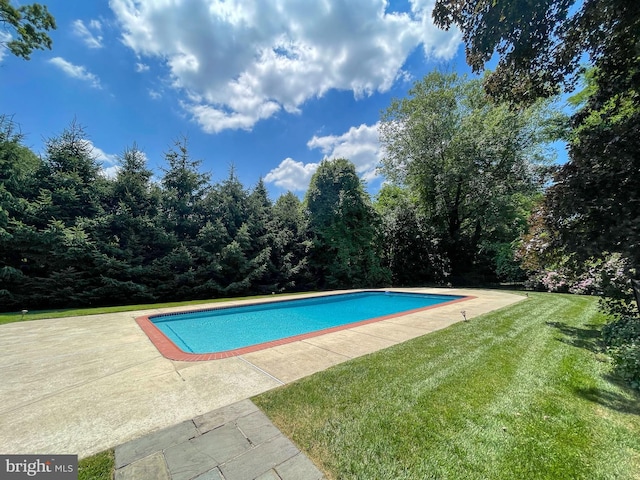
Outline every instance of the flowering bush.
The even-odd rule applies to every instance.
[[[599,285],[599,283],[597,279],[590,276],[586,278],[582,278],[580,279],[569,287],[569,292],[571,293],[585,295],[592,295],[597,294]]]
[[[604,312],[617,318],[635,315],[638,311],[633,292],[633,288],[629,278],[635,277],[636,271],[632,269],[628,260],[619,254],[615,253],[606,257],[601,269],[601,292],[600,307]]]
[[[582,263],[574,262],[572,256],[563,255],[552,268],[540,270],[532,278],[533,282],[551,292],[567,292],[586,295],[600,295],[600,309],[614,320],[602,328],[602,339],[607,353],[613,361],[613,373],[628,383],[634,388],[640,389],[640,319],[636,317],[638,312],[630,280],[636,273],[631,267],[630,262],[619,253],[606,254],[599,258],[591,258]]]
[[[533,286],[537,284],[549,292],[558,292],[588,295],[600,295],[608,299],[604,304],[605,310],[610,309],[607,305],[621,304],[617,307],[613,307],[616,312],[620,311],[624,314],[630,314],[629,308],[633,299],[633,294],[631,284],[629,280],[635,273],[631,267],[629,261],[618,253],[608,254],[601,258],[591,258],[581,264],[574,262],[571,256],[565,256],[552,267],[537,272],[533,275],[529,284]],[[614,313],[612,310],[606,313]]]
[[[569,291],[571,281],[568,277],[567,272],[560,269],[544,272],[540,280],[543,286],[550,292],[565,292]]]
[[[571,286],[568,288],[570,293],[586,295],[597,295],[602,294],[603,275],[603,271],[602,267],[605,262],[603,259],[597,259],[591,258],[579,267],[581,271],[573,281]]]

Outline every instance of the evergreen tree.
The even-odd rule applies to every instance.
[[[157,187],[151,183],[153,173],[148,167],[145,153],[139,149],[135,142],[130,148],[126,148],[119,159],[119,165],[112,190],[112,206],[113,210],[125,209],[131,212],[131,215],[137,217],[146,215],[154,216],[158,213],[159,191]]]
[[[38,188],[38,179],[37,172],[43,167],[40,159],[26,147],[22,145],[23,135],[18,132],[17,126],[10,117],[0,115],[0,229],[6,229],[10,218],[21,220],[29,213],[29,203],[37,196]]]
[[[166,233],[158,219],[160,196],[160,189],[151,183],[152,172],[147,168],[145,154],[135,145],[125,150],[119,160],[120,165],[115,178],[110,184],[106,213],[88,222],[91,235],[96,239],[100,253],[95,260],[99,263],[101,283],[98,294],[117,303],[152,301],[155,297],[151,286],[154,282],[150,270],[150,265],[154,259],[163,257],[175,247],[176,243],[174,236]]]
[[[345,159],[323,160],[312,177],[305,201],[309,224],[309,231],[313,244],[310,254],[310,266],[321,288],[344,288],[374,286],[385,282],[388,274],[381,266],[375,250],[375,241],[377,233],[378,219],[352,163]]]
[[[248,193],[238,179],[232,166],[227,177],[223,182],[214,186],[205,200],[207,215],[207,222],[198,239],[198,244],[215,262],[202,269],[207,276],[207,281],[222,294],[229,292],[234,294],[248,291],[251,282],[246,279],[250,267],[247,257],[250,242],[247,224],[249,207]]]
[[[38,219],[41,220],[40,226],[47,225],[52,218],[61,221],[67,226],[72,226],[78,218],[92,218],[102,213],[103,209],[103,202],[106,191],[107,180],[99,174],[101,167],[93,153],[93,147],[86,134],[83,127],[74,120],[58,137],[51,138],[46,141],[45,150],[44,165],[39,174],[43,179],[43,187],[37,200],[39,206]]]
[[[315,287],[315,281],[310,272],[308,255],[311,247],[311,243],[307,235],[307,226],[304,216],[302,202],[290,191],[278,198],[273,208],[274,221],[272,230],[273,236],[273,261],[278,271],[279,289],[288,290],[309,290]]]
[[[21,305],[28,274],[28,267],[23,254],[25,237],[31,238],[35,229],[27,227],[24,223],[31,214],[33,207],[32,201],[37,194],[39,176],[35,175],[42,166],[38,157],[22,144],[23,136],[19,132],[17,126],[10,117],[2,115],[0,119],[0,309]]]
[[[273,277],[274,268],[271,262],[271,205],[264,183],[260,182],[250,194],[238,180],[234,168],[231,168],[228,178],[214,188],[206,200],[207,210],[211,217],[209,228],[217,242],[225,241],[219,251],[219,263],[212,269],[218,274],[217,283],[224,294],[239,294],[260,291],[273,291],[277,282]],[[208,240],[203,236],[200,241]]]
[[[263,181],[261,178],[248,197],[248,217],[247,222],[248,230],[251,240],[249,255],[252,259],[252,268],[256,269],[252,284],[252,290],[262,292],[272,292],[278,289],[278,280],[275,266],[273,262],[274,227],[273,206]]]
[[[196,270],[196,284],[194,288],[194,295],[200,298],[210,298],[222,294],[224,287],[221,259],[222,249],[231,241],[226,228],[220,219],[220,218],[208,221],[200,230],[197,236],[193,250],[195,258]]]
[[[203,201],[209,189],[210,175],[206,173],[201,173],[198,169],[202,162],[191,158],[188,151],[188,140],[183,137],[174,142],[174,146],[164,155],[169,167],[164,170],[164,176],[161,182],[163,188],[162,203],[162,215],[166,228],[173,233],[181,240],[194,239],[203,223],[204,209]]]
[[[74,120],[58,137],[51,138],[46,141],[44,163],[39,175],[42,179],[43,187],[37,200],[39,206],[38,219],[44,224],[48,224],[51,219],[61,220],[65,225],[70,226],[79,218],[92,218],[102,213],[104,197],[106,193],[107,180],[100,173],[100,166],[93,152],[93,147],[87,137],[83,127]]]
[[[22,215],[11,223],[11,251],[14,258],[14,265],[19,258],[21,277],[16,277],[12,288],[16,302],[27,302],[31,306],[55,306],[87,304],[98,300],[95,290],[100,284],[100,272],[95,263],[99,253],[95,242],[88,233],[89,221],[102,213],[107,180],[99,175],[100,168],[92,152],[91,144],[86,138],[85,131],[74,121],[60,136],[48,140],[46,144],[46,154],[36,173],[38,196],[28,191],[23,191],[21,203],[25,207]]]
[[[236,175],[235,169],[231,167],[228,177],[221,183],[215,186],[215,187],[207,198],[207,211],[210,216],[210,220],[220,220],[227,230],[228,235],[232,238],[235,237],[238,231],[248,218],[249,202],[248,193]]]
[[[121,255],[134,266],[146,265],[152,260],[166,254],[177,244],[172,231],[168,232],[163,228],[163,222],[160,216],[160,207],[162,199],[162,192],[159,187],[151,182],[152,172],[147,166],[146,156],[134,143],[132,147],[125,149],[119,160],[120,167],[114,180],[111,184],[111,192],[108,212],[101,222],[107,229],[101,236],[109,239],[109,243],[121,250]]]

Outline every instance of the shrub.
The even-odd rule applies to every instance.
[[[635,315],[637,311],[637,306],[633,294],[633,289],[630,280],[635,274],[635,270],[631,267],[630,261],[618,253],[614,253],[606,256],[603,263],[600,268],[601,290],[600,308],[607,314],[617,318],[621,318],[627,316]]]
[[[630,384],[632,388],[640,389],[640,318],[628,317],[623,317],[604,326],[602,330],[602,338],[608,352],[614,362],[613,373]]]
[[[640,343],[633,343],[611,348],[609,352],[613,360],[614,364],[613,373],[625,381],[629,383],[632,388],[640,390]]]
[[[494,251],[495,271],[499,280],[506,282],[521,282],[526,280],[526,272],[521,268],[520,261],[514,255],[514,245],[511,243],[501,243],[492,245]]]
[[[550,292],[579,294],[586,295],[599,295],[603,297],[600,302],[600,308],[605,314],[618,318],[635,314],[637,310],[630,279],[635,275],[635,270],[631,266],[631,262],[619,253],[605,253],[600,257],[592,257],[583,262],[578,262],[573,255],[565,255],[558,259],[556,263],[544,269],[533,272],[526,284],[530,288],[546,290]]]
[[[602,329],[602,339],[606,347],[614,347],[635,342],[640,344],[640,318],[628,317],[623,317],[605,325]]]
[[[566,273],[560,270],[558,271],[553,270],[545,272],[540,281],[549,292],[566,293],[570,288],[568,279]]]

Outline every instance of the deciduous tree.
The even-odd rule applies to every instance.
[[[496,52],[499,56],[497,67],[486,79],[485,85],[489,93],[496,99],[507,99],[515,103],[530,104],[538,98],[556,95],[562,86],[572,91],[585,59],[600,69],[604,77],[600,85],[608,91],[609,98],[632,87],[637,91],[640,78],[637,74],[629,75],[638,65],[638,39],[640,35],[640,3],[632,0],[546,0],[534,2],[527,0],[436,0],[433,15],[436,25],[446,29],[454,25],[461,29],[466,46],[467,62],[476,73],[482,70]]]
[[[439,237],[428,223],[426,216],[415,199],[406,188],[402,188],[396,185],[384,185],[376,197],[375,207],[381,217],[382,233],[379,244],[383,265],[389,269],[393,286],[416,286],[428,284],[441,284],[445,282],[450,274],[450,266],[447,258],[439,243]]]
[[[525,218],[518,222],[520,195],[532,195],[541,189],[547,153],[543,147],[548,135],[546,125],[555,116],[546,104],[537,104],[526,110],[516,113],[504,106],[494,105],[485,94],[479,80],[467,80],[454,74],[434,72],[415,84],[406,99],[396,99],[383,114],[380,125],[380,139],[386,153],[382,163],[382,172],[396,183],[407,186],[417,199],[427,221],[451,264],[452,275],[458,277],[472,273],[492,274],[481,265],[493,262],[482,253],[492,244],[508,243],[517,238],[526,224]]]
[[[54,18],[48,11],[46,6],[36,3],[17,6],[12,6],[9,0],[0,0],[0,23],[12,38],[14,33],[17,37],[0,44],[0,48],[6,48],[14,55],[29,60],[33,49],[51,49],[52,41],[47,32],[56,28],[56,23]]]
[[[600,85],[596,85],[582,109],[573,117],[574,129],[570,144],[570,161],[561,167],[554,176],[555,183],[548,189],[546,197],[546,220],[569,251],[576,253],[581,260],[594,256],[600,256],[605,252],[618,252],[630,260],[635,267],[640,269],[640,108],[638,91],[618,95],[608,101],[603,101]],[[636,70],[640,75],[640,66]]]
[[[495,99],[508,99],[513,104],[529,104],[537,98],[555,94],[563,87],[569,92],[575,86],[578,76],[586,67],[589,84],[580,96],[583,103],[571,120],[572,132],[569,147],[569,161],[559,169],[547,198],[547,220],[570,251],[583,260],[609,252],[620,252],[640,266],[640,214],[638,177],[640,156],[640,66],[638,54],[640,31],[640,2],[625,0],[547,0],[540,2],[521,0],[437,0],[433,13],[436,24],[446,28],[455,25],[461,29],[466,44],[467,60],[475,71],[480,71],[495,52],[499,54],[498,67],[486,77],[485,88]]]

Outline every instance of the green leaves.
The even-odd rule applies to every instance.
[[[601,256],[605,251],[619,252],[630,259],[635,266],[640,265],[640,178],[640,137],[637,132],[640,121],[640,98],[637,87],[631,82],[621,81],[614,90],[611,83],[617,77],[602,67],[591,71],[587,77],[587,86],[579,97],[582,107],[573,117],[569,149],[570,161],[559,169],[555,175],[555,184],[550,187],[546,196],[547,220],[550,227],[558,232],[560,241],[583,260],[591,256]],[[637,76],[640,70],[637,64],[625,74],[630,77]]]
[[[6,30],[13,31],[18,37],[9,41],[4,45],[0,44],[0,48],[5,46],[15,55],[29,61],[31,53],[35,49],[51,49],[52,41],[46,32],[57,28],[54,17],[49,13],[46,6],[36,3],[15,7],[10,4],[8,0],[0,0],[0,21]]]
[[[541,187],[544,180],[540,168],[546,161],[543,146],[548,139],[546,126],[555,116],[549,105],[541,103],[516,113],[501,105],[494,105],[486,95],[479,80],[467,80],[454,74],[433,72],[413,86],[409,98],[393,102],[383,114],[380,126],[380,140],[386,153],[381,170],[386,176],[407,187],[415,197],[429,227],[433,229],[433,240],[442,244],[455,275],[461,275],[477,269],[487,260],[480,258],[483,244],[509,243],[517,237],[524,223],[515,219],[519,212],[520,197],[535,194]]]
[[[305,200],[305,208],[307,212],[309,233],[313,245],[310,254],[310,266],[320,286],[328,288],[373,286],[381,284],[387,278],[387,272],[382,269],[374,245],[379,221],[356,173],[354,164],[345,159],[335,159],[322,161],[311,181]]]
[[[476,73],[482,71],[486,63],[497,53],[499,57],[496,70],[485,77],[485,88],[492,97],[500,101],[506,100],[516,105],[531,105],[538,98],[549,98],[559,93],[559,84],[571,85],[573,78],[565,78],[566,74],[576,70],[584,47],[584,27],[579,14],[567,20],[574,0],[545,0],[541,2],[531,2],[524,0],[465,0],[459,1],[437,0],[433,12],[433,17],[437,26],[447,29],[454,25],[461,29],[466,47],[467,62]]]

